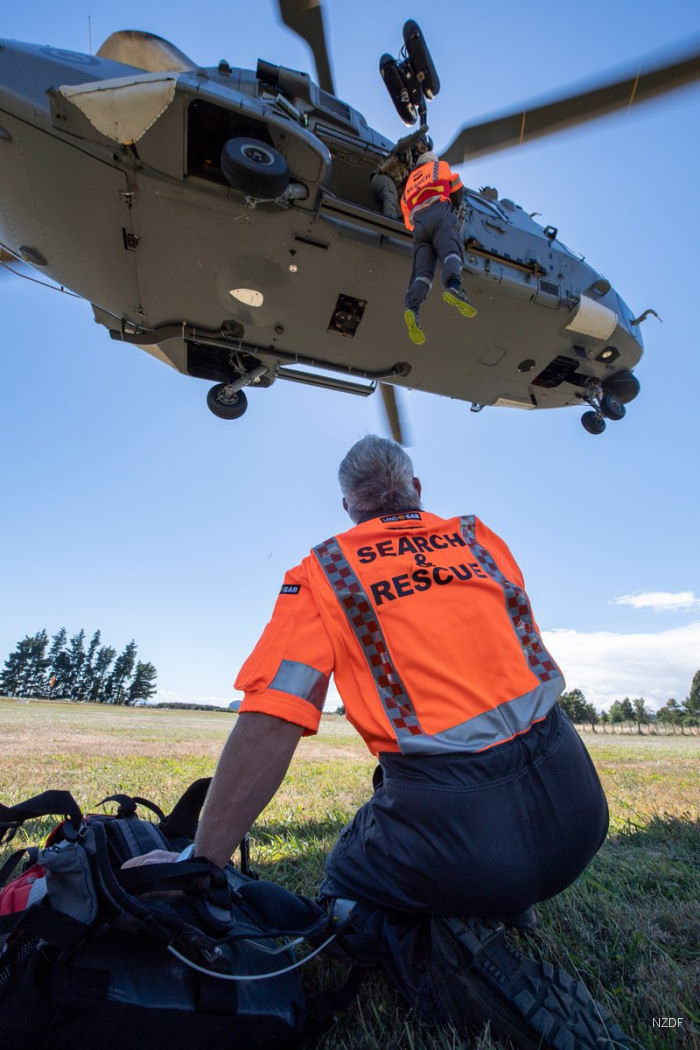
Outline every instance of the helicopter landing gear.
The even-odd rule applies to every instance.
[[[242,389],[233,389],[233,384],[219,383],[212,387],[207,394],[207,404],[211,412],[218,417],[227,420],[238,419],[245,413],[248,404],[246,395]]]
[[[606,427],[605,420],[601,414],[595,411],[587,411],[581,418],[581,422],[584,428],[591,434],[602,434]]]
[[[608,394],[604,394],[600,402],[600,407],[601,411],[606,418],[616,421],[621,420],[626,415],[626,408],[618,399]]]
[[[274,199],[281,196],[288,187],[290,176],[286,160],[282,154],[271,146],[257,139],[244,137],[237,137],[227,141],[222,149],[220,160],[221,170],[229,185],[252,197]]]
[[[626,411],[625,407],[621,400],[609,393],[604,393],[601,384],[596,381],[592,381],[587,384],[586,392],[583,396],[584,400],[591,406],[592,411],[585,412],[581,418],[582,425],[590,434],[602,434],[606,427],[606,419],[618,421],[625,417]]]

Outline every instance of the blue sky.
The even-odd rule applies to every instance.
[[[134,636],[141,657],[157,665],[160,697],[227,703],[232,697],[232,680],[269,616],[284,570],[305,555],[312,544],[347,526],[334,476],[347,447],[366,432],[384,432],[379,397],[361,399],[284,383],[251,394],[247,416],[230,424],[214,418],[204,406],[208,383],[179,375],[136,348],[111,342],[86,303],[21,280],[0,280],[3,542],[0,551],[0,663],[26,632],[101,628],[104,639],[119,648]],[[624,419],[597,439],[584,433],[574,409],[535,413],[493,408],[474,416],[463,403],[413,392],[402,398],[412,424],[412,454],[428,508],[440,514],[476,513],[507,540],[523,569],[537,619],[568,681],[601,707],[622,696],[644,696],[654,708],[670,696],[683,700],[700,661],[700,603],[698,423],[700,364],[698,356],[700,127],[700,88],[694,87],[636,110],[467,165],[460,172],[468,186],[490,185],[559,228],[561,239],[605,274],[637,314],[652,306],[663,320],[644,322],[645,355],[637,370],[643,391]],[[329,1],[326,20],[338,94],[363,113],[369,124],[393,139],[404,133],[377,72],[379,55],[398,51],[404,19],[418,17],[432,51],[443,86],[428,115],[436,147],[447,145],[457,127],[610,71],[629,72],[640,59],[700,37],[700,8],[686,0],[562,3],[556,7],[508,2],[451,5],[422,12],[391,0],[379,3]],[[96,8],[37,0],[4,13],[3,36],[88,51],[118,28],[142,28],[166,37],[204,66],[225,57],[231,65],[254,69],[257,57],[314,73],[307,48],[276,21],[272,3],[103,2]]]

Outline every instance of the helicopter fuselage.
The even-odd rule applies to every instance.
[[[631,311],[606,279],[510,200],[466,189],[464,284],[479,313],[470,323],[430,296],[421,315],[430,347],[412,347],[401,322],[402,299],[411,268],[411,236],[400,223],[378,213],[369,187],[372,174],[393,145],[347,104],[321,90],[304,74],[260,62],[256,72],[221,66],[184,72],[151,73],[92,55],[0,40],[0,244],[91,303],[96,317],[116,338],[138,344],[183,373],[237,386],[265,386],[279,378],[369,394],[379,381],[488,405],[549,408],[582,403],[618,374],[632,370],[642,354],[642,340]],[[230,186],[219,161],[225,143],[242,137],[260,143],[283,157],[289,170],[289,189],[273,199]]]

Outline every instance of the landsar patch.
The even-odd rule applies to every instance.
[[[280,594],[297,595],[301,589],[300,585],[283,584],[280,591]]]
[[[382,517],[379,519],[383,523],[389,523],[398,522],[406,520],[421,520],[421,514],[418,512],[404,512]]]

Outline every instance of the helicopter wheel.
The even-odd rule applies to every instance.
[[[426,98],[430,100],[434,99],[440,89],[440,81],[430,53],[420,28],[415,21],[409,20],[404,24],[403,31],[404,42],[414,74],[418,79]]]
[[[229,394],[225,393],[229,388],[228,384],[220,383],[212,387],[207,394],[207,404],[211,412],[219,418],[230,420],[239,418],[245,413],[248,404],[246,395],[243,390],[238,390]]]
[[[221,170],[229,185],[253,197],[268,199],[274,199],[282,195],[288,186],[290,176],[286,160],[280,152],[263,142],[253,138],[236,137],[227,141],[223,147],[220,158]]]
[[[589,411],[584,413],[580,420],[585,430],[592,434],[602,434],[606,427],[606,423],[604,418],[598,413],[594,411]]]
[[[626,413],[626,409],[623,403],[616,398],[606,393],[600,400],[600,409],[604,416],[611,420],[617,421],[622,419]]]

